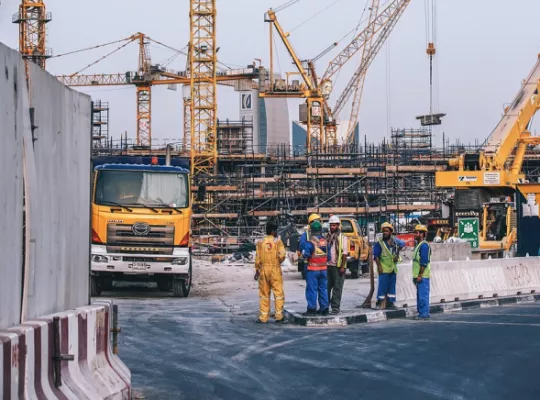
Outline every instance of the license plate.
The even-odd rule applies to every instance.
[[[132,270],[142,271],[147,269],[147,264],[140,262],[138,263],[133,263],[132,266]]]

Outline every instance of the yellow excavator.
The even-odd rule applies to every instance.
[[[504,253],[510,251],[517,241],[516,195],[540,197],[539,185],[529,184],[522,170],[523,161],[528,147],[540,144],[540,137],[530,135],[529,126],[540,105],[540,54],[537,62],[510,106],[505,109],[505,113],[498,124],[478,151],[473,153],[464,153],[449,161],[447,170],[436,173],[436,186],[455,188],[452,216],[455,224],[462,217],[478,217],[480,225],[477,250],[482,258],[493,257],[502,257]]]

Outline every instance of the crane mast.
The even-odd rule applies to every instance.
[[[191,115],[191,172],[195,179],[215,174],[217,169],[217,81],[216,76],[217,58],[216,35],[216,0],[190,0],[190,46],[189,57],[190,61]]]
[[[13,17],[13,23],[19,24],[19,51],[24,59],[31,61],[45,69],[46,65],[46,60],[51,57],[52,53],[46,46],[46,24],[52,20],[52,15],[46,11],[46,7],[43,0],[22,0],[18,12]]]

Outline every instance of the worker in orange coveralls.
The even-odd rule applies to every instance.
[[[277,232],[278,225],[274,220],[268,220],[266,227],[267,236],[261,241],[257,243],[255,264],[256,272],[254,277],[259,283],[260,313],[257,323],[263,324],[268,322],[270,311],[270,295],[272,290],[274,294],[275,308],[275,322],[278,324],[286,322],[283,315],[284,301],[283,280],[282,275],[281,264],[285,259],[286,256],[284,244],[278,237]]]

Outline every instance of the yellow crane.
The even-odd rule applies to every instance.
[[[19,24],[19,51],[25,60],[29,60],[40,66],[44,70],[46,66],[46,61],[52,54],[51,50],[46,47],[46,24],[51,21],[52,15],[46,11],[46,7],[43,0],[22,0],[18,12],[13,17],[13,23]]]
[[[381,12],[377,14],[378,6],[372,7],[373,14],[365,28],[357,34],[347,46],[335,57],[330,61],[328,66],[321,78],[317,79],[313,60],[302,62],[294,50],[288,38],[289,34],[283,30],[277,19],[276,12],[279,10],[269,10],[265,16],[265,21],[270,23],[270,84],[259,96],[264,97],[279,97],[306,98],[305,113],[305,120],[307,124],[307,148],[309,152],[317,148],[326,149],[337,144],[335,119],[333,110],[328,106],[327,102],[332,90],[332,78],[349,60],[369,43],[375,43],[380,44],[376,51],[370,47],[370,51],[366,51],[366,60],[370,59],[369,63],[363,62],[363,74],[378,50],[411,0],[391,0]],[[275,29],[291,57],[299,75],[302,79],[302,83],[296,85],[289,82],[275,82],[273,74],[273,29]],[[356,81],[359,77],[354,78],[347,86],[343,101],[343,105],[357,85]],[[389,33],[377,41],[374,37],[382,30]],[[331,47],[321,54],[324,54],[334,46]]]
[[[536,192],[538,185],[527,185],[525,176],[521,170],[528,145],[540,145],[540,137],[530,135],[529,126],[533,117],[540,107],[540,55],[538,60],[518,92],[511,105],[505,109],[505,113],[495,128],[478,151],[473,153],[464,153],[457,157],[449,160],[448,170],[436,172],[436,187],[455,188],[454,213],[456,218],[464,214],[463,209],[468,207],[473,211],[478,212],[481,217],[482,227],[479,244],[480,249],[488,251],[508,250],[516,242],[515,210],[513,198],[518,191],[539,196]],[[494,232],[496,226],[507,227]]]
[[[379,14],[379,0],[372,0],[368,22],[365,28],[357,34],[349,44],[336,56],[330,62],[321,79],[321,84],[329,88],[331,94],[333,84],[332,79],[343,65],[349,61],[357,52],[362,51],[362,55],[358,67],[343,91],[338,98],[333,109],[326,109],[330,114],[332,121],[341,112],[353,93],[354,93],[346,140],[350,144],[356,126],[366,74],[369,67],[409,4],[411,0],[391,0]],[[333,137],[334,143],[337,138]]]
[[[137,42],[139,46],[139,56],[138,67],[136,71],[127,71],[122,73],[102,74],[85,74],[78,72],[67,75],[58,75],[57,79],[68,86],[77,87],[104,86],[121,86],[132,85],[136,86],[137,114],[137,121],[136,144],[143,148],[150,148],[152,143],[151,116],[151,107],[152,87],[163,85],[184,85],[189,88],[191,83],[189,71],[167,71],[162,65],[152,64],[148,48],[148,43],[153,42],[168,47],[144,34],[139,32],[127,38],[91,47],[96,48],[118,43],[122,43],[118,48],[90,64],[93,65],[123,48],[132,42]],[[225,72],[220,72],[216,78],[219,83],[229,86],[236,80],[255,78],[258,74],[256,69],[229,70]],[[81,52],[90,49],[82,49],[67,53],[65,55]]]

